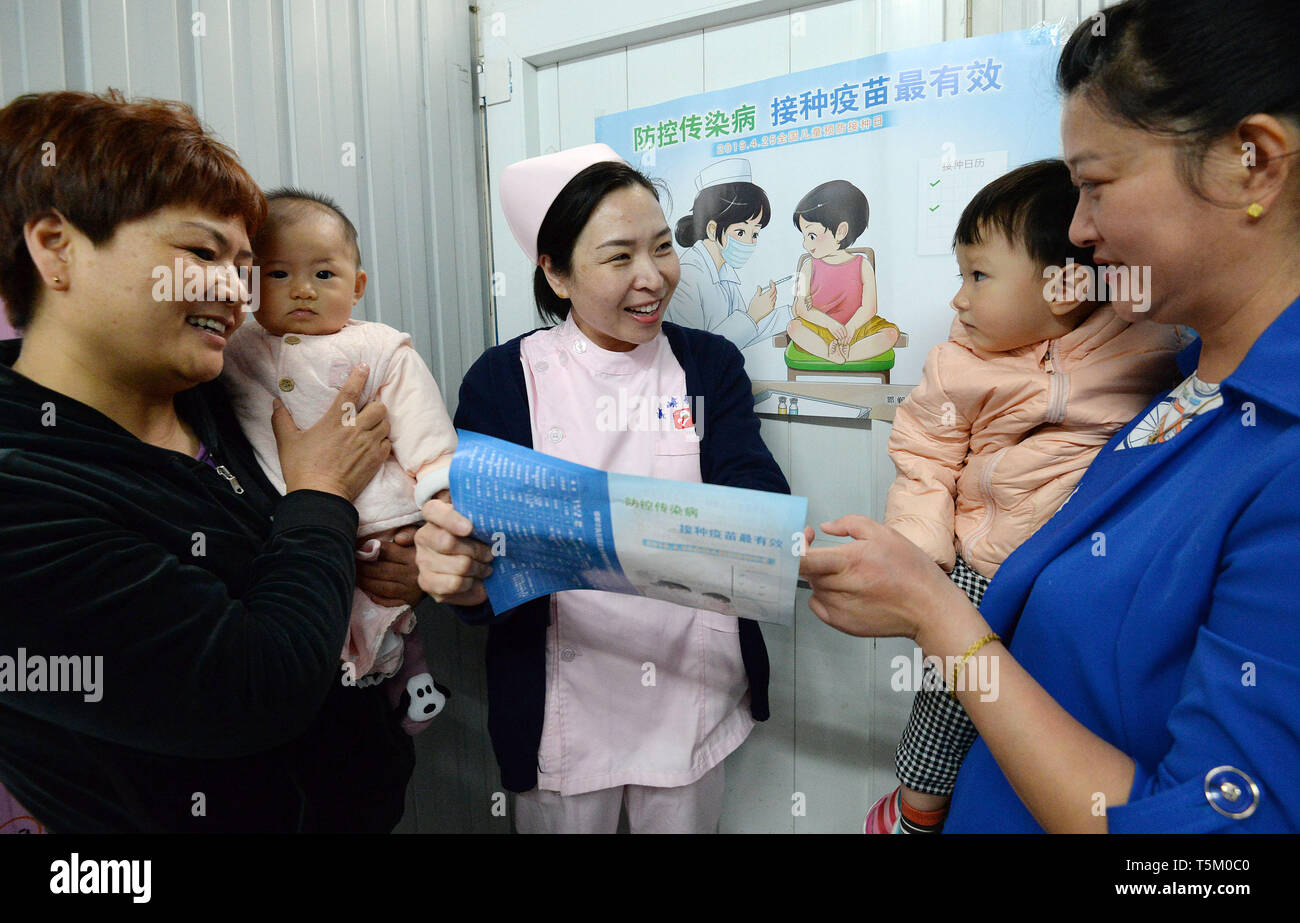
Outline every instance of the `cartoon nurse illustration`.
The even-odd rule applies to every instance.
[[[778,334],[789,320],[788,310],[776,311],[776,285],[771,280],[746,302],[737,270],[744,266],[753,253],[761,229],[767,226],[772,212],[765,190],[752,183],[751,165],[745,158],[731,158],[706,166],[695,179],[697,193],[691,212],[678,221],[674,234],[679,245],[688,248],[680,257],[681,278],[667,310],[666,319],[680,325],[709,330],[730,339],[739,349]]]

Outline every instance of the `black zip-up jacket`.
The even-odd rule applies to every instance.
[[[177,407],[221,468],[144,443],[95,410],[11,371],[21,341],[0,342],[0,658],[14,658],[8,682],[0,660],[0,781],[53,832],[278,831],[389,831],[400,819],[414,751],[379,689],[344,686],[340,662],[355,578],[353,551],[358,515],[347,500],[311,490],[280,497],[261,472],[216,381],[177,395]],[[87,701],[85,692],[19,690],[12,678],[21,657],[103,657],[98,701]]]

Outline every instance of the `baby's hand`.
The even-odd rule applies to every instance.
[[[358,549],[362,548],[366,543],[372,540],[377,540],[381,542],[392,542],[400,529],[395,527],[388,529],[372,533],[362,536],[357,539],[357,545]]]

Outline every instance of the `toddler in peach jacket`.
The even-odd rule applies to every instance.
[[[899,474],[889,490],[885,521],[951,573],[959,556],[977,574],[991,580],[1002,562],[1061,507],[1101,447],[1172,381],[1175,354],[1189,341],[1175,327],[1143,322],[1130,324],[1104,305],[1066,335],[997,354],[975,346],[960,319],[954,322],[949,341],[934,348],[926,359],[922,381],[898,409],[888,449]]]
[[[898,473],[887,497],[885,522],[926,552],[977,605],[1000,564],[1063,505],[1100,449],[1156,395],[1179,381],[1175,356],[1191,337],[1175,327],[1125,319],[1097,298],[1102,293],[1090,248],[1071,243],[1068,234],[1078,195],[1063,161],[1046,159],[1014,170],[983,188],[964,210],[953,238],[963,283],[950,304],[957,314],[948,341],[935,347],[925,361],[922,381],[898,408],[888,449]],[[927,664],[895,761],[901,785],[870,808],[864,833],[919,833],[941,831],[958,768],[978,733],[963,709],[946,691],[947,679]]]

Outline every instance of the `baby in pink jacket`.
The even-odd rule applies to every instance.
[[[950,304],[957,313],[948,342],[936,346],[926,358],[922,381],[898,409],[888,449],[899,473],[888,494],[885,522],[929,554],[977,604],[1001,563],[1063,505],[1100,448],[1156,395],[1178,381],[1175,356],[1187,340],[1177,328],[1142,322],[1130,324],[1096,299],[1101,292],[1090,251],[1072,245],[1067,235],[1079,195],[1062,160],[1043,160],[1013,170],[981,190],[963,211],[953,240],[963,283]],[[928,666],[895,760],[902,786],[876,803],[868,814],[865,832],[936,832],[942,827],[957,771],[977,733],[961,706],[945,690],[947,681]]]
[[[392,454],[354,502],[359,514],[360,559],[375,560],[383,541],[391,541],[399,528],[423,522],[414,499],[416,486],[443,481],[458,441],[437,385],[406,334],[383,324],[351,320],[351,310],[364,293],[367,277],[361,267],[356,229],[331,199],[298,190],[278,190],[268,194],[269,216],[255,243],[263,293],[254,324],[242,324],[226,346],[223,379],[242,426],[267,477],[282,493],[285,487],[271,421],[273,400],[282,400],[299,427],[312,426],[330,406],[353,368],[365,362],[371,370],[356,411],[375,398],[387,406]],[[382,606],[357,588],[342,659],[343,681],[367,686],[400,674],[388,687],[395,707],[404,691],[410,696],[404,726],[413,734],[440,711],[446,696],[428,674],[410,606]]]

